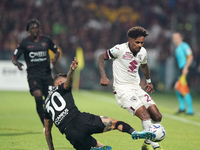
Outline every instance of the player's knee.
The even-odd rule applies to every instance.
[[[43,95],[42,91],[40,90],[36,90],[32,92],[32,95],[36,98],[34,99],[42,97]]]
[[[160,113],[157,114],[152,117],[153,122],[154,121],[159,122],[162,120],[162,114]]]

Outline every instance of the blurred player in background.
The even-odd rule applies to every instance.
[[[189,45],[183,41],[183,39],[180,33],[174,33],[173,36],[173,41],[176,46],[175,53],[176,58],[178,65],[179,70],[180,68],[180,75],[177,82],[176,82],[174,87],[176,91],[176,95],[179,102],[179,109],[177,113],[178,114],[185,112],[189,115],[193,115],[194,113],[192,101],[192,97],[190,93],[186,78],[189,71],[189,68],[193,60],[193,56],[192,51]],[[187,109],[185,106],[185,103],[186,102]],[[185,100],[185,102],[183,101]]]
[[[147,92],[151,91],[151,95],[154,91],[154,88],[151,82],[149,69],[147,63],[147,51],[143,46],[145,39],[148,35],[147,31],[143,28],[138,26],[139,27],[133,27],[127,31],[127,36],[129,39],[129,41],[125,43],[116,45],[99,56],[98,61],[98,66],[101,76],[100,85],[107,86],[110,82],[106,75],[104,65],[105,61],[111,59],[113,60],[113,91],[118,102],[119,106],[127,110],[131,114],[136,116],[141,119],[142,123],[143,130],[148,131],[150,125],[152,125],[152,120],[157,123],[161,123],[162,116],[157,107],[155,103]],[[141,150],[149,150],[153,148],[157,150],[163,150],[158,143],[153,142],[149,140],[145,140]],[[147,83],[145,87],[146,92],[141,88],[140,83],[140,77],[138,72],[139,66],[145,78]]]
[[[40,34],[41,30],[41,26],[39,21],[35,19],[31,19],[27,24],[26,30],[29,32],[29,36],[22,40],[14,52],[12,61],[15,66],[17,66],[19,70],[23,70],[22,66],[24,65],[20,62],[18,60],[23,53],[24,57],[27,67],[26,72],[27,70],[27,77],[29,85],[30,92],[32,96],[34,96],[36,104],[36,109],[42,123],[44,126],[43,109],[43,103],[44,105],[43,96],[47,98],[48,92],[48,91],[52,89],[53,87],[53,80],[50,67],[50,61],[48,51],[50,48],[54,53],[54,59],[51,63],[55,66],[59,57],[60,53],[56,46],[53,42],[48,36],[42,35]]]
[[[75,104],[71,90],[72,88],[72,84],[74,76],[74,71],[78,66],[78,62],[75,57],[70,66],[70,70],[69,70],[68,74],[61,73],[57,75],[54,79],[54,84],[55,88],[50,92],[45,102],[45,108],[46,108],[44,113],[45,133],[47,143],[50,150],[54,149],[52,138],[51,130],[53,122],[63,135],[65,133],[67,139],[68,139],[75,149],[80,150],[111,150],[111,146],[105,146],[100,143],[94,138],[91,135],[95,133],[101,133],[112,130],[116,129],[122,132],[125,132],[131,135],[133,139],[137,139],[144,138],[151,139],[155,137],[154,133],[150,132],[139,132],[134,129],[129,125],[127,123],[110,118],[91,114],[83,112],[80,112]]]

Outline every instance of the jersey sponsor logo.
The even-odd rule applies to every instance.
[[[60,123],[68,113],[68,109],[66,107],[66,109],[62,111],[62,112],[55,120],[55,124],[57,125],[61,124]]]
[[[29,55],[30,58],[40,57],[44,57],[47,56],[47,51],[40,51],[36,52],[30,52]]]
[[[39,62],[46,61],[47,60],[46,55],[47,57],[47,52],[45,51],[41,51],[37,52],[31,52],[29,53],[29,57],[33,59],[29,60],[32,62]],[[44,58],[34,58],[36,57],[46,57]]]
[[[47,58],[35,58],[37,59],[32,59],[29,61],[34,62],[41,62],[47,60]]]
[[[133,57],[131,53],[132,52],[127,52],[123,55],[123,59],[126,59],[131,60]]]
[[[33,45],[29,46],[27,46],[27,50],[29,48],[33,48],[35,46]]]
[[[115,47],[115,49],[120,50],[118,47]]]

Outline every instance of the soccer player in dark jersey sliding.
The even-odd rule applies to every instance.
[[[24,65],[20,62],[18,60],[23,53],[24,57],[27,67],[26,72],[27,70],[27,77],[29,85],[31,95],[34,96],[36,104],[36,109],[42,123],[44,126],[43,109],[44,100],[43,102],[43,96],[46,98],[48,94],[49,93],[47,92],[53,88],[53,79],[51,73],[50,65],[50,61],[48,51],[50,48],[54,53],[55,57],[52,63],[55,66],[59,57],[60,53],[56,46],[53,42],[48,36],[42,35],[40,34],[41,30],[41,26],[39,21],[35,19],[31,19],[28,23],[26,29],[29,33],[29,36],[22,40],[14,52],[12,61],[14,65],[18,67],[19,70],[23,70],[22,66]]]
[[[60,131],[63,135],[65,133],[66,137],[70,142],[76,150],[111,150],[111,146],[104,146],[91,136],[92,134],[96,133],[100,133],[116,129],[122,132],[125,132],[131,135],[133,139],[138,139],[142,138],[147,139],[152,139],[156,136],[154,133],[147,131],[143,131],[139,132],[134,129],[128,124],[122,121],[120,121],[107,117],[94,115],[89,113],[80,112],[75,104],[71,90],[72,88],[72,83],[73,79],[74,71],[78,66],[78,62],[75,57],[70,66],[70,70],[69,70],[68,74],[61,73],[57,75],[54,79],[54,84],[55,88],[51,91],[45,101],[44,121],[45,127],[45,135],[49,150],[54,150],[54,147],[52,139],[51,129],[54,121],[55,125]]]

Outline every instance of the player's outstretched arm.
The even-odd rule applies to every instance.
[[[109,85],[110,82],[106,75],[105,70],[105,65],[104,61],[107,60],[108,60],[108,58],[106,54],[107,53],[102,53],[104,54],[101,54],[98,58],[97,62],[99,71],[101,75],[100,85],[102,86],[106,86]]]
[[[54,147],[52,137],[51,130],[53,125],[53,121],[50,119],[44,119],[45,133],[46,140],[49,148],[49,150],[54,150]]]
[[[77,62],[76,57],[74,57],[74,62],[73,60],[70,66],[70,69],[67,75],[67,79],[65,83],[64,84],[64,88],[67,89],[72,86],[72,85],[74,74],[75,69],[78,67],[78,60]]]

